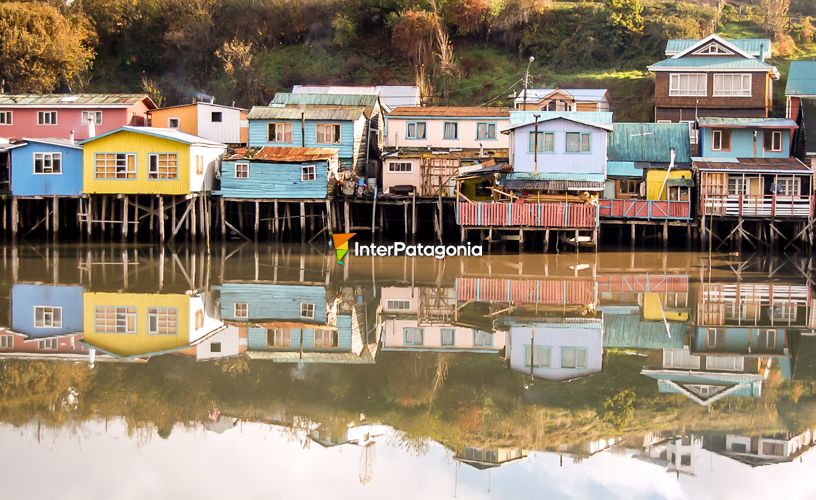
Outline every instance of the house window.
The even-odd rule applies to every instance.
[[[422,328],[410,327],[404,327],[403,330],[404,341],[404,345],[409,346],[422,346],[424,338],[424,332]]]
[[[303,182],[307,182],[316,180],[316,169],[315,165],[306,165],[301,167],[301,179]]]
[[[131,153],[95,153],[95,179],[136,179],[136,155]]]
[[[34,326],[37,328],[62,328],[62,307],[39,306],[35,306],[34,311]]]
[[[495,140],[497,136],[496,135],[496,123],[477,123],[477,140]]]
[[[34,153],[33,157],[34,163],[34,174],[61,174],[61,153]]]
[[[561,368],[571,368],[578,369],[587,367],[587,350],[583,348],[569,347],[561,347]]]
[[[480,330],[475,330],[473,333],[473,343],[474,347],[491,347],[493,344],[493,335],[488,332]]]
[[[58,338],[49,338],[47,339],[42,339],[38,341],[38,350],[58,350]]]
[[[211,343],[210,344],[210,353],[221,353],[222,351],[222,346],[221,342],[213,342]]]
[[[152,307],[148,309],[148,333],[152,335],[175,335],[177,332],[177,319],[178,313],[176,308],[162,308]]]
[[[148,155],[148,178],[152,180],[170,180],[177,179],[178,175],[178,161],[177,154],[173,153],[152,153]]]
[[[782,147],[783,132],[780,130],[770,130],[764,132],[764,148],[766,151],[777,152],[781,152],[783,148]]]
[[[712,129],[712,151],[730,151],[731,129]]]
[[[13,348],[14,340],[14,336],[12,335],[0,335],[0,349],[9,349]]]
[[[407,124],[406,139],[426,139],[426,122],[409,122]]]
[[[268,142],[281,143],[292,143],[293,139],[293,125],[290,123],[269,123],[268,126],[268,135],[267,133]]]
[[[571,102],[561,99],[555,99],[547,102],[542,108],[542,110],[551,111],[571,111]]]
[[[391,173],[412,173],[412,162],[392,162],[388,164],[388,171]]]
[[[95,333],[116,334],[136,334],[136,307],[101,306],[95,307],[94,328]]]
[[[318,124],[316,127],[316,144],[339,144],[341,141],[341,132],[339,124]]]
[[[729,55],[734,53],[717,44],[712,43],[694,52],[695,55]]]
[[[454,140],[458,139],[458,122],[445,122],[444,125],[443,138],[447,140]]]
[[[200,155],[196,155],[196,166],[195,171],[196,175],[203,175],[204,173],[204,157]]]
[[[339,336],[336,330],[319,329],[314,332],[314,346],[317,348],[335,348],[339,347]]]
[[[57,111],[39,111],[37,115],[37,121],[38,125],[57,125]]]
[[[670,74],[669,96],[707,96],[707,77],[705,74],[683,73]]]
[[[795,196],[800,194],[800,178],[796,177],[778,177],[777,180],[776,190],[776,194],[786,196]]]
[[[81,124],[85,126],[92,124],[98,125],[102,125],[102,111],[82,111]]]
[[[551,153],[555,151],[554,142],[554,133],[550,132],[530,132],[528,148],[528,152],[533,153]]]
[[[291,330],[289,329],[274,328],[274,329],[267,329],[267,346],[276,348],[291,347],[292,343]]]
[[[777,349],[777,331],[770,329],[768,330],[760,331],[759,334],[758,344],[762,347],[769,349]]]
[[[686,121],[682,120],[678,123],[687,123],[689,130],[689,136],[690,144],[697,144],[698,140],[698,133],[695,121]]]
[[[617,181],[618,183],[618,193],[621,195],[631,196],[635,196],[639,195],[639,191],[640,181],[636,179],[621,179]]]
[[[751,97],[751,74],[728,74],[714,74],[714,81],[713,96],[718,97]]]
[[[250,175],[250,168],[248,163],[235,163],[234,177],[237,179],[248,179]]]
[[[176,129],[179,128],[180,124],[180,119],[178,118],[168,118],[168,128],[172,128]]]
[[[409,310],[411,303],[409,300],[401,300],[389,299],[386,303],[386,308],[394,310]]]
[[[785,455],[784,446],[782,443],[778,443],[764,442],[762,447],[762,451],[763,455],[770,456],[780,456],[780,457]]]
[[[455,329],[451,328],[443,328],[440,330],[441,336],[441,346],[453,346],[455,343]]]
[[[218,123],[222,122],[222,112],[211,112],[211,121],[214,122]]]
[[[724,347],[726,344],[726,337],[725,333],[716,328],[708,328],[706,334],[706,347],[710,349],[715,349],[719,347]]]
[[[244,319],[248,318],[249,308],[248,303],[234,303],[234,318],[240,318]]]
[[[551,351],[550,347],[539,346],[525,345],[524,348],[524,362],[526,367],[541,368],[547,368],[551,366],[550,360],[551,356]]]
[[[731,176],[728,180],[728,194],[732,196],[743,196],[748,195],[748,179],[744,179],[743,177],[739,177]]]
[[[300,303],[300,314],[301,318],[314,319],[315,315],[315,304],[309,303]]]
[[[195,330],[198,330],[204,327],[204,312],[201,310],[199,310],[195,312]]]
[[[566,132],[566,153],[583,153],[590,152],[591,148],[591,134],[587,133],[571,132]]]
[[[13,123],[13,112],[11,111],[0,111],[0,125],[12,125]]]

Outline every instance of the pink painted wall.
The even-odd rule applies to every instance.
[[[13,111],[12,125],[0,125],[0,138],[13,139],[26,138],[69,138],[71,130],[75,130],[75,140],[81,140],[89,138],[87,125],[81,125],[82,111],[102,111],[102,124],[96,127],[96,136],[126,125],[137,126],[145,126],[147,107],[141,102],[125,108],[89,107],[30,107],[20,108],[0,106],[0,112],[7,111]],[[57,111],[57,125],[37,125],[37,111]]]

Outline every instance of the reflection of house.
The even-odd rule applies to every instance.
[[[537,89],[527,89],[526,93],[519,93],[514,100],[516,109],[532,111],[610,111],[610,106],[607,89],[556,89],[541,88]]]
[[[529,326],[515,325],[511,326],[507,350],[511,369],[520,373],[551,380],[564,380],[576,378],[600,372],[603,364],[603,321],[599,318],[564,318],[563,322],[536,322]]]
[[[11,290],[12,316],[11,326],[13,331],[25,334],[32,338],[51,337],[82,332],[84,327],[83,318],[83,288],[78,286],[25,284],[14,284]]]
[[[805,431],[797,434],[785,431],[776,434],[747,436],[731,434],[707,436],[704,445],[706,449],[752,466],[758,466],[792,461],[811,449],[816,445],[816,429],[806,429]]]
[[[655,436],[654,442],[644,443],[644,447],[633,457],[635,458],[664,466],[668,472],[682,473],[695,475],[696,464],[703,448],[703,437],[691,435],[675,436],[673,435],[667,438],[662,438]]]
[[[86,292],[84,296],[84,343],[93,348],[125,360],[132,360],[179,351],[199,342],[223,328],[223,323],[215,317],[209,306],[209,294],[102,293]]]
[[[811,332],[803,333],[797,334],[791,336],[791,349],[793,356],[792,378],[796,380],[807,381],[811,382],[816,381],[816,334]]]
[[[82,333],[57,333],[49,336],[31,337],[21,333],[3,329],[0,333],[0,358],[27,358],[50,359],[86,360],[88,351],[82,344]]]
[[[204,361],[238,356],[246,352],[247,346],[246,330],[230,325],[211,335],[209,335],[201,341],[178,353],[194,357],[198,361]]]
[[[466,446],[455,455],[454,459],[478,469],[482,470],[501,466],[507,463],[525,458],[527,457],[527,450],[519,448],[504,447],[488,448],[482,448]]]

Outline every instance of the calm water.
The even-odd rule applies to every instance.
[[[322,247],[249,245],[199,250],[125,246],[0,247],[0,467],[4,498],[599,498],[816,498],[812,474],[816,460],[816,311],[810,263],[806,258],[678,253],[622,253],[488,256],[461,259],[348,257],[342,266]]]

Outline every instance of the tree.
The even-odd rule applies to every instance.
[[[767,32],[776,39],[780,39],[787,31],[787,25],[790,6],[790,0],[760,0],[760,10],[763,24]]]
[[[81,74],[90,68],[94,55],[93,44],[95,34],[86,18],[82,16],[67,17],[54,7],[46,4],[10,2],[0,4],[0,77],[4,79],[10,91],[18,93],[41,93],[52,92],[62,84],[70,90],[78,86]]]
[[[800,37],[800,41],[804,43],[809,43],[813,42],[814,38],[814,27],[810,17],[805,17],[802,22],[801,26]]]
[[[607,0],[606,4],[609,11],[608,23],[612,31],[612,40],[615,48],[621,48],[631,41],[633,36],[644,32],[643,6],[639,0]]]

